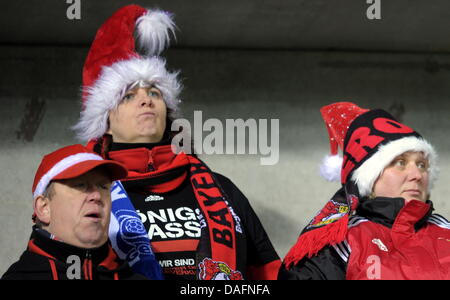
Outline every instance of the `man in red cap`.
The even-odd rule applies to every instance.
[[[35,224],[27,249],[22,255],[18,262],[14,263],[3,276],[2,279],[84,279],[88,280],[99,279],[145,279],[138,275],[134,274],[125,262],[121,261],[116,255],[108,241],[108,229],[110,221],[111,207],[111,199],[110,188],[113,181],[127,177],[127,169],[122,164],[104,159],[80,145],[72,145],[57,150],[44,157],[36,173],[32,189],[33,195],[33,220]]]

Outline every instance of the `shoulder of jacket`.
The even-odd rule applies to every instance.
[[[370,221],[366,218],[360,216],[354,215],[349,218],[348,227],[349,229],[357,226],[365,222],[366,222]]]
[[[237,201],[241,201],[241,197],[245,197],[238,187],[227,177],[219,173],[212,172],[219,186],[223,191],[226,194],[223,196],[229,196],[229,200],[233,202],[237,200]],[[234,199],[235,197],[240,198],[238,199]]]
[[[219,183],[224,183],[229,184],[233,182],[227,177],[219,173],[213,172],[212,172],[215,177],[221,182]]]
[[[339,256],[345,263],[348,263],[349,258],[352,251],[352,250],[346,238],[345,240],[337,244],[331,245],[331,246]],[[359,226],[369,221],[369,219],[356,215],[354,215],[349,218],[348,225],[348,230]]]
[[[427,222],[438,226],[439,227],[446,229],[450,229],[450,223],[447,219],[442,216],[438,214],[433,214],[428,218]]]
[[[12,280],[19,279],[17,280],[42,279],[51,279],[51,271],[49,263],[49,259],[45,257],[35,253],[29,251],[25,251],[18,260],[10,266],[1,279]]]
[[[347,240],[345,240],[337,244],[331,245],[331,246],[336,252],[342,260],[347,264],[351,253],[351,250],[350,245],[349,245]]]

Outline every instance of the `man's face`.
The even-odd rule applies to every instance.
[[[386,167],[381,175],[374,184],[374,193],[376,196],[387,197],[399,197],[403,198],[407,201],[413,200],[426,201],[428,197],[429,174],[428,167],[429,169],[428,161],[425,157],[422,152],[405,152],[394,159],[389,166]]]
[[[117,109],[111,112],[109,116],[109,128],[107,132],[112,135],[114,142],[131,143],[151,143],[160,142],[164,133],[166,125],[166,121],[167,109],[161,93],[158,89],[154,87],[144,88],[140,87],[128,91],[123,98]]]
[[[108,229],[110,220],[111,202],[111,197],[110,193],[111,181],[102,169],[95,169],[87,173],[76,178],[58,181],[53,182],[53,190],[51,198],[49,202],[50,215],[49,224],[47,230],[65,243],[84,248],[94,248],[102,245],[108,240]]]

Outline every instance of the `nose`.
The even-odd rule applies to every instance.
[[[93,184],[91,184],[86,191],[87,196],[87,200],[90,201],[97,202],[101,202],[102,198],[102,195],[99,187]]]
[[[152,98],[148,95],[147,90],[143,88],[139,88],[138,93],[139,100],[139,104],[141,107],[150,106],[150,107],[153,106],[153,102]]]
[[[418,181],[422,180],[423,176],[423,170],[421,170],[416,164],[412,164],[408,166],[408,177],[409,181]]]

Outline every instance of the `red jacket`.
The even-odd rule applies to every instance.
[[[350,251],[348,261],[346,278],[351,280],[360,279],[384,279],[388,280],[409,279],[423,280],[436,279],[450,279],[450,224],[444,219],[437,215],[431,215],[423,226],[417,232],[415,226],[430,210],[430,204],[413,200],[406,204],[399,212],[391,228],[384,225],[369,221],[364,218],[356,218],[350,221],[349,230],[347,240]]]
[[[430,200],[426,203],[414,200],[404,204],[404,200],[400,198],[378,198],[360,203],[355,216],[350,218],[346,240],[336,245],[325,247],[317,255],[310,258],[306,257],[286,270],[283,266],[280,270],[279,279],[341,279],[358,280],[377,279],[388,280],[411,279],[417,280],[440,279],[450,279],[450,224],[446,219],[439,215],[431,213],[433,209]]]

